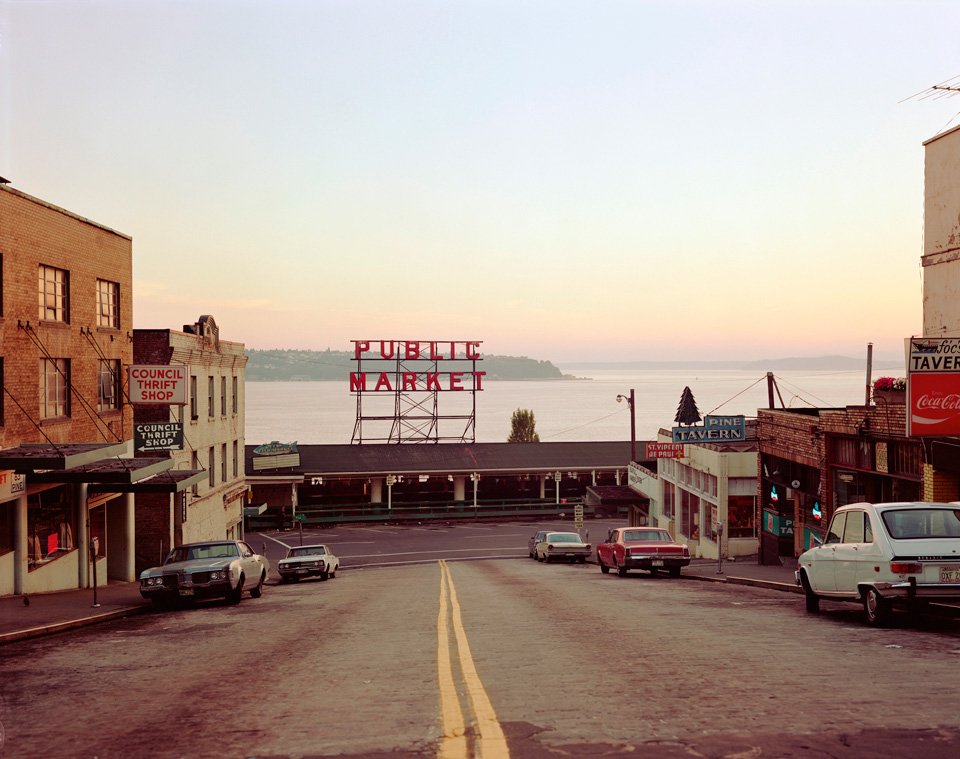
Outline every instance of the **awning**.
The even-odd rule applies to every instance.
[[[22,473],[30,473],[36,470],[64,470],[71,469],[109,458],[126,454],[128,449],[127,442],[119,443],[101,443],[25,444],[12,449],[0,450],[0,469],[10,469]]]
[[[209,473],[204,470],[175,470],[171,469],[134,482],[113,484],[91,484],[88,489],[88,493],[178,493],[203,482],[209,478]]]
[[[266,502],[261,504],[246,506],[245,505],[243,517],[255,517],[266,512],[268,506]]]
[[[130,458],[120,459],[116,458],[106,459],[60,471],[32,472],[28,474],[28,483],[85,483],[119,485],[136,483],[171,469],[175,463],[172,458]]]

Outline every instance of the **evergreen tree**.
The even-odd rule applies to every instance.
[[[690,426],[702,420],[699,412],[693,394],[687,385],[683,391],[674,421],[682,425]]]
[[[525,409],[518,409],[513,412],[511,419],[511,431],[506,442],[540,442],[540,438],[535,429],[535,420],[533,411]]]

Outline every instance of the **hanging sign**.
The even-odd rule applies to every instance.
[[[960,435],[960,338],[909,338],[908,343],[907,388],[907,436],[945,436]]]
[[[133,365],[128,367],[130,403],[135,404],[187,405],[187,367],[183,365]]]
[[[704,419],[704,426],[676,427],[672,428],[674,443],[719,442],[741,442],[746,440],[745,416],[714,416],[706,415]]]
[[[183,425],[179,422],[170,422],[166,423],[134,423],[134,448],[139,452],[184,450]]]

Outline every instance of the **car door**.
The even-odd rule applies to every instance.
[[[864,560],[870,561],[870,555],[864,556],[864,552],[868,553],[869,546],[865,540],[865,522],[867,515],[863,510],[852,510],[847,512],[841,541],[833,546],[835,587],[836,592],[854,596],[857,592],[857,583]]]
[[[602,559],[605,565],[609,566],[613,565],[612,553],[614,544],[617,538],[617,530],[613,529],[609,531],[609,532],[604,542],[597,546],[598,556],[602,557]]]
[[[836,549],[842,542],[846,516],[845,511],[834,515],[827,533],[824,544],[812,550],[812,554],[810,558],[810,581],[815,592],[835,592],[837,587],[835,573]]]
[[[240,558],[242,570],[245,575],[245,583],[247,587],[253,586],[258,583],[261,573],[261,568],[259,564],[256,560],[255,554],[251,548],[244,542],[238,542],[238,546],[240,551]]]

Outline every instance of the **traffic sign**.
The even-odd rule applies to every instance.
[[[166,423],[134,423],[134,444],[135,450],[142,452],[183,450],[184,445],[183,436],[183,426],[181,422],[170,422]]]
[[[293,516],[294,521],[300,522],[304,522],[305,520],[305,515],[303,514],[297,514]]]

